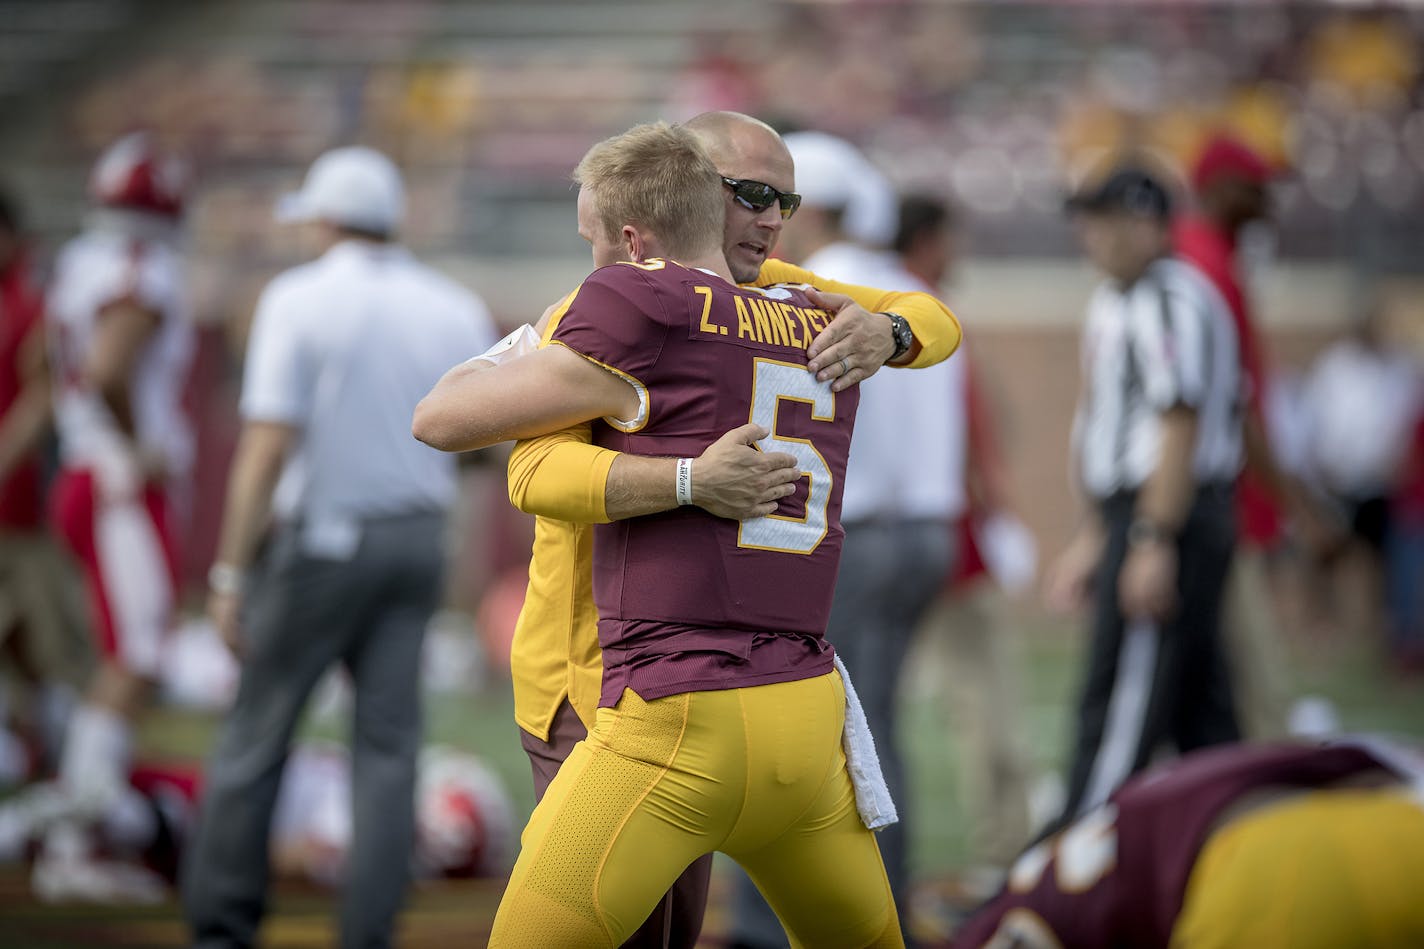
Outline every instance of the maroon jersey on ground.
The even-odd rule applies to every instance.
[[[647,700],[690,691],[724,689],[807,678],[830,671],[834,654],[824,635],[843,535],[839,520],[843,479],[859,390],[834,393],[805,369],[807,345],[830,319],[796,288],[742,289],[710,273],[656,260],[601,268],[586,280],[557,325],[551,339],[613,370],[635,384],[642,402],[639,419],[594,423],[595,442],[615,450],[645,455],[695,457],[724,432],[753,420],[772,432],[761,447],[796,455],[804,473],[796,494],[782,502],[776,515],[737,523],[689,506],[661,514],[597,526],[593,573],[604,669],[601,705],[612,706],[627,686]]]
[[[1252,790],[1305,789],[1327,786],[1361,772],[1384,769],[1409,778],[1419,763],[1407,764],[1413,753],[1379,742],[1344,742],[1325,746],[1239,744],[1205,749],[1144,773],[1125,784],[1102,806],[1060,833],[1027,850],[1016,861],[1004,889],[966,924],[953,943],[956,949],[979,949],[1003,926],[1046,928],[1064,949],[1112,949],[1116,947],[1167,947],[1195,860],[1225,808]]]

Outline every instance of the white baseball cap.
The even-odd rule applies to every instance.
[[[885,176],[851,143],[834,135],[817,131],[788,133],[783,139],[794,161],[796,191],[802,195],[802,205],[844,211],[842,226],[846,234],[853,239],[875,246],[888,244],[893,238],[898,222],[898,205],[894,189]]]
[[[854,179],[864,164],[864,160],[852,144],[833,135],[816,131],[787,133],[784,140],[794,162],[796,190],[802,197],[803,206],[833,209],[845,209],[849,203],[855,191]]]
[[[405,198],[400,173],[386,156],[368,147],[350,146],[327,151],[313,162],[299,191],[284,194],[278,201],[275,212],[277,220],[284,222],[321,221],[386,234],[396,229],[403,217]]]

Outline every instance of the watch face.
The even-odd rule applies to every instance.
[[[909,349],[913,343],[913,334],[907,320],[897,314],[890,314],[893,335],[896,348],[892,358],[901,355]]]

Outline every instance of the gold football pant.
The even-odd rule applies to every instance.
[[[1424,802],[1406,789],[1316,790],[1243,815],[1212,834],[1195,863],[1171,942],[1172,949],[1231,949],[1242,946],[1289,949],[1391,949],[1424,945],[1424,902],[1419,893],[1424,874]]]
[[[648,702],[626,689],[616,709],[599,708],[594,729],[562,766],[524,831],[522,849],[494,923],[490,946],[582,949],[618,945],[640,925],[683,868],[704,853],[721,850],[742,865],[765,895],[797,947],[904,946],[875,836],[860,822],[841,744],[845,690],[835,672],[807,680],[730,690],[686,693]]]

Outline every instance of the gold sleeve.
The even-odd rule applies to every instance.
[[[591,424],[584,423],[552,434],[517,442],[508,462],[507,477],[510,502],[519,510],[557,520],[581,523],[608,523],[605,499],[607,478],[617,452],[591,444]]]
[[[892,311],[905,317],[922,349],[907,368],[923,368],[938,363],[949,357],[959,346],[963,335],[960,324],[951,310],[931,294],[920,292],[897,292],[843,283],[821,277],[807,270],[777,259],[764,261],[757,283],[758,287],[779,283],[797,283],[808,284],[822,291],[846,295],[870,312]]]
[[[617,452],[592,445],[591,424],[585,423],[548,435],[517,441],[507,464],[508,493],[511,504],[521,511],[558,520],[579,523],[607,523],[605,496],[608,474]],[[547,309],[540,322],[543,326],[541,345],[549,344],[560,320],[577,294],[575,290]]]

